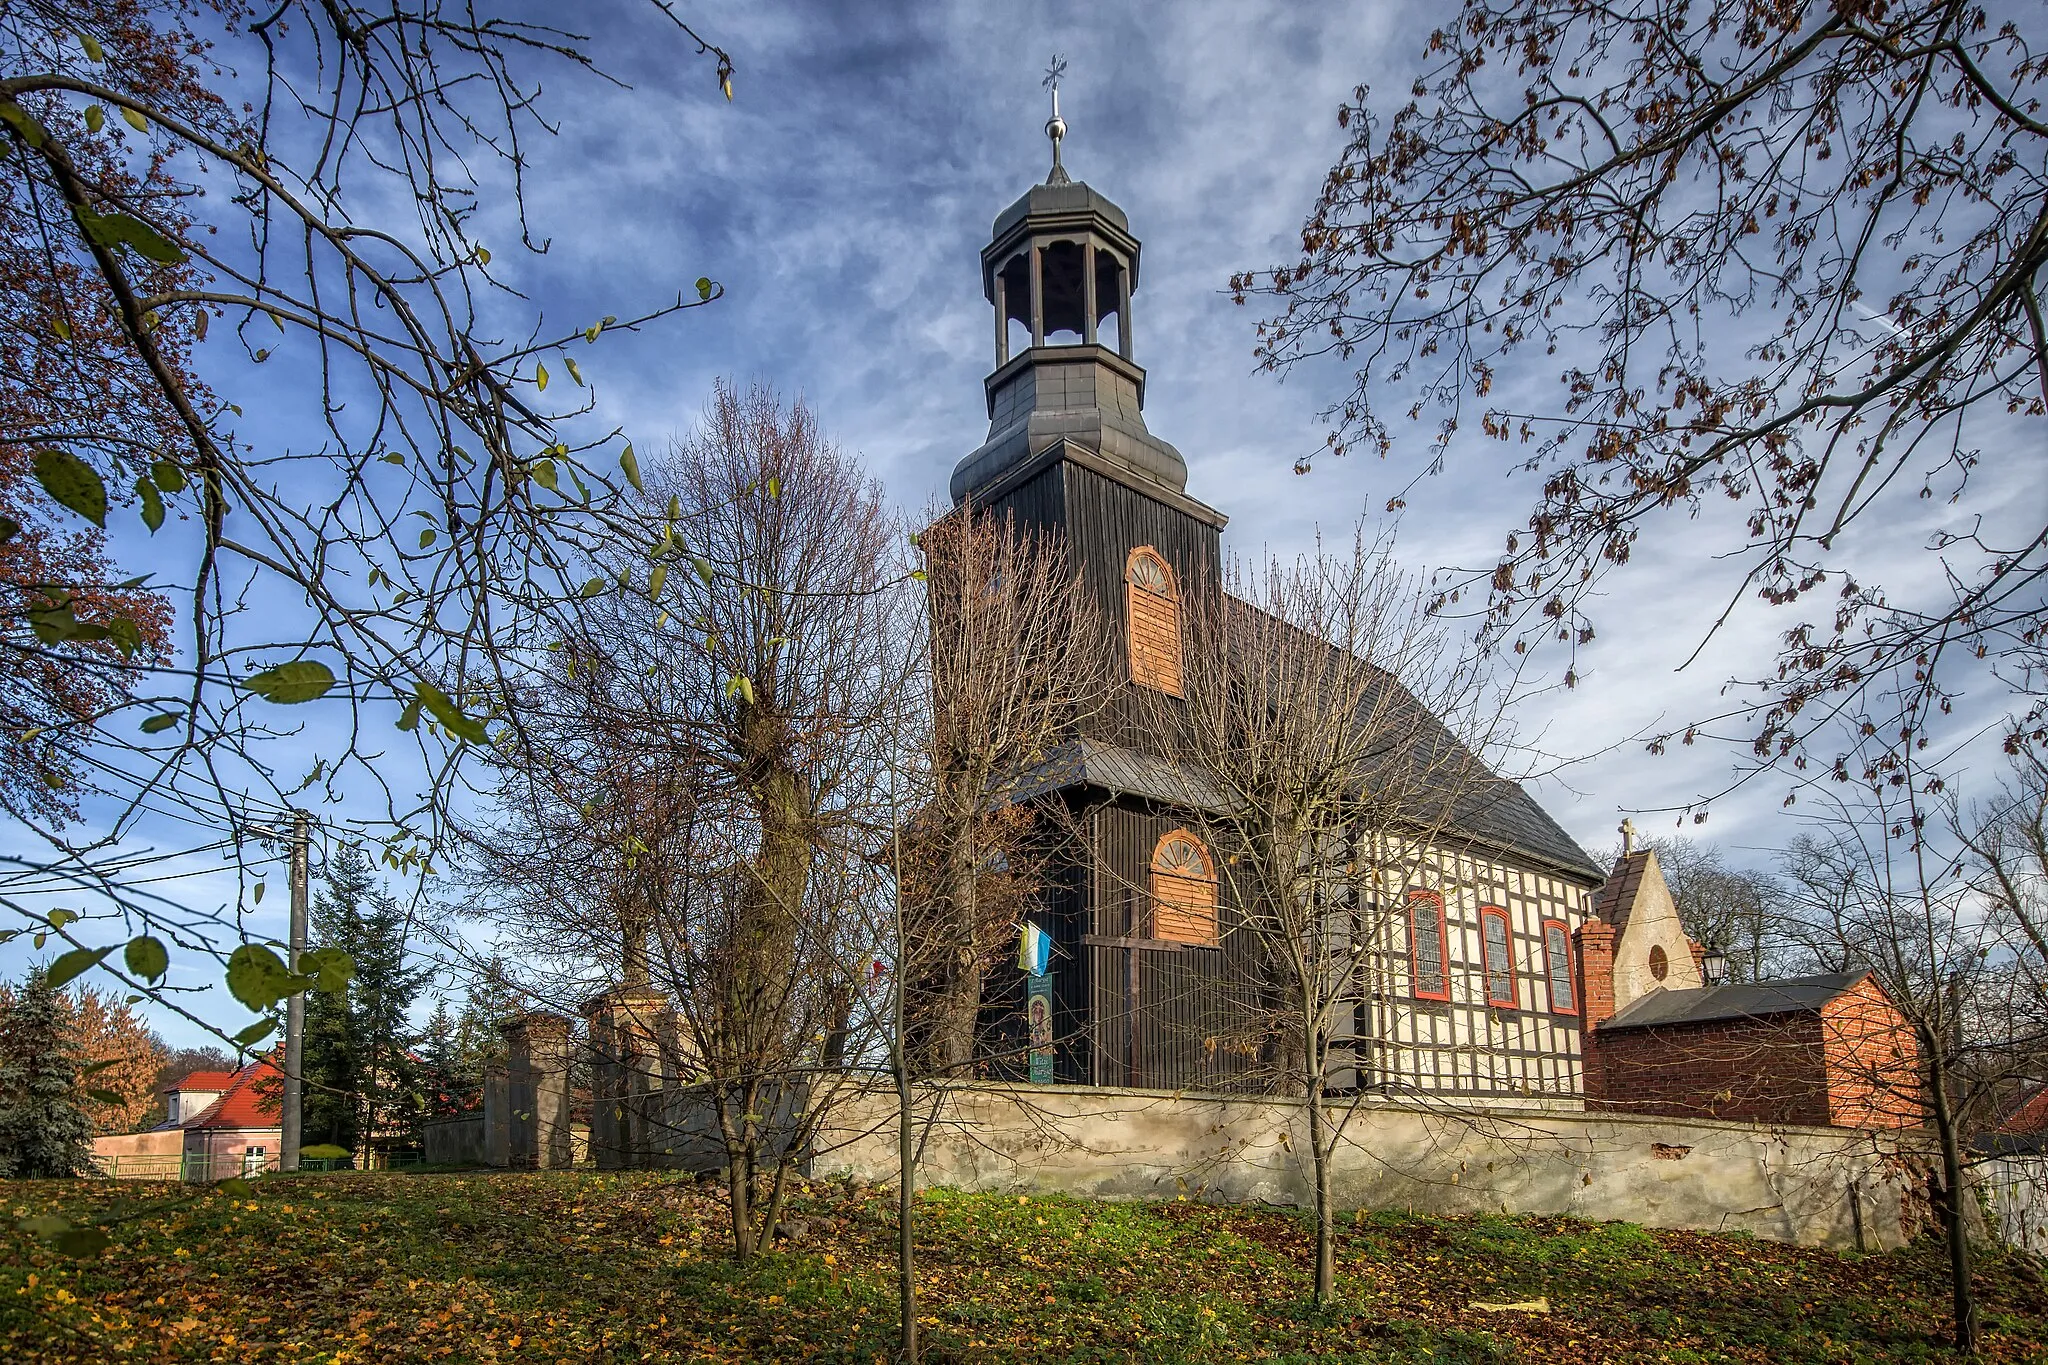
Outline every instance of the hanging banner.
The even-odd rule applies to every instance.
[[[1036,924],[1026,921],[1020,927],[1018,967],[1021,972],[1033,977],[1044,976],[1049,972],[1050,950],[1050,939],[1048,934]]]
[[[1050,1084],[1054,1082],[1054,1066],[1052,1008],[1052,978],[1048,972],[1028,975],[1027,994],[1027,1016],[1029,1032],[1029,1079],[1032,1084]]]

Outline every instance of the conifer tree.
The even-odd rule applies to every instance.
[[[359,848],[345,848],[329,868],[326,887],[315,898],[312,927],[317,944],[347,951],[355,965],[355,975],[344,995],[309,994],[307,1010],[305,1132],[308,1141],[327,1142],[352,1149],[411,1127],[423,1108],[418,1064],[410,1053],[416,1037],[409,1018],[412,1005],[432,972],[409,962],[406,944],[409,916],[379,888],[374,866]]]
[[[66,1033],[64,1004],[42,968],[36,968],[0,1016],[0,1177],[19,1179],[72,1177],[90,1172],[93,1122],[79,1102],[77,1057]]]

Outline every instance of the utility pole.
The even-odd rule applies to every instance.
[[[285,1075],[282,1113],[280,1167],[283,1172],[298,1170],[303,1127],[303,1055],[305,1016],[305,995],[302,991],[289,996],[286,1005]],[[310,860],[310,817],[306,811],[294,810],[290,854],[290,919],[288,968],[297,975],[308,934]]]

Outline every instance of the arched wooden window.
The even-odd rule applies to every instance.
[[[1152,937],[1187,944],[1214,946],[1218,943],[1218,896],[1216,875],[1210,854],[1195,836],[1181,829],[1165,835],[1157,844],[1151,862],[1151,891],[1154,904]]]
[[[1133,682],[1179,696],[1183,695],[1182,653],[1178,602],[1172,569],[1154,548],[1142,545],[1132,550],[1127,561],[1127,620],[1130,675]]]
[[[1421,1000],[1449,1001],[1451,997],[1445,907],[1441,894],[1426,890],[1410,890],[1407,897],[1409,938],[1411,954],[1411,981],[1414,995]]]

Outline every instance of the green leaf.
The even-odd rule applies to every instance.
[[[246,1048],[262,1040],[276,1029],[277,1021],[272,1018],[266,1018],[249,1026],[232,1037],[231,1041],[239,1048]]]
[[[130,975],[152,980],[166,976],[169,964],[168,950],[161,941],[150,935],[139,935],[129,941],[124,950],[124,962]]]
[[[139,132],[147,132],[149,127],[148,121],[143,114],[133,108],[124,105],[120,108],[123,119],[134,129]]]
[[[693,568],[705,584],[712,584],[714,575],[712,567],[707,559],[700,556],[693,556],[690,561]]]
[[[78,1075],[82,1079],[135,1058],[128,1056],[118,1056],[81,1065],[78,1070]]]
[[[81,207],[74,212],[82,230],[93,243],[109,251],[124,245],[152,262],[167,265],[181,264],[186,258],[185,251],[142,220],[120,213],[102,215]],[[131,111],[124,110],[132,123],[140,117]]]
[[[484,725],[479,721],[467,715],[442,691],[430,683],[421,681],[416,684],[417,700],[444,728],[459,738],[474,744],[484,744],[487,737]]]
[[[419,548],[425,549],[431,546],[437,538],[437,532],[431,528],[422,530],[419,540]]]
[[[768,479],[766,489],[768,497],[772,500],[779,499],[781,487],[779,476],[772,476]]]
[[[645,492],[639,465],[630,441],[621,455],[620,463],[623,472],[628,481],[636,491]]]
[[[911,571],[909,576],[912,580],[922,582],[927,581],[928,577],[926,570],[919,569]]]
[[[323,946],[310,949],[300,955],[300,971],[315,978],[315,989],[328,994],[342,994],[355,974],[355,965],[350,955],[339,947]]]
[[[35,451],[33,462],[35,477],[52,499],[104,529],[106,523],[107,493],[103,480],[92,467],[68,452],[54,449]]]
[[[79,917],[78,913],[67,909],[60,908],[50,911],[47,917],[47,922],[51,929],[60,929],[66,925],[76,921]]]
[[[549,377],[544,364],[537,364],[536,377],[537,390],[544,392],[548,385]]]
[[[574,382],[580,386],[584,383],[578,367],[572,357],[564,356],[563,360]]]
[[[491,257],[490,251],[486,247],[478,246],[476,249],[476,257],[479,263],[486,266],[490,263]]]
[[[591,598],[604,592],[605,584],[603,578],[593,577],[584,584],[580,592],[580,596],[585,599]]]
[[[139,727],[143,733],[153,734],[160,733],[178,724],[183,718],[181,713],[159,713],[146,718]]]
[[[181,467],[171,460],[165,459],[153,462],[150,469],[151,478],[159,490],[166,493],[176,493],[187,487],[187,479]]]
[[[16,130],[32,149],[39,149],[46,144],[48,137],[47,133],[36,120],[11,101],[0,102],[0,119]]]
[[[246,1197],[253,1192],[249,1181],[240,1177],[230,1177],[216,1183],[214,1187],[218,1192],[233,1197]]]
[[[124,617],[115,617],[107,622],[105,628],[107,637],[115,643],[125,658],[132,658],[140,650],[142,643],[140,627],[134,620]]]
[[[700,277],[696,282],[696,287],[700,300],[709,300],[713,290],[713,282],[707,277]]]
[[[52,989],[61,988],[98,964],[115,950],[110,946],[97,949],[75,948],[59,956],[50,966],[46,975],[46,984]]]
[[[260,880],[256,883],[253,895],[253,903],[259,905],[263,900],[267,887],[267,883]]]
[[[267,1009],[291,992],[292,975],[281,958],[266,945],[245,943],[235,949],[229,958],[226,979],[231,995],[247,1008],[258,1011]]]
[[[651,569],[648,586],[648,593],[650,600],[658,599],[666,578],[667,569],[665,565],[657,564]]]
[[[414,731],[417,727],[421,705],[420,699],[416,696],[405,706],[397,723],[397,727],[402,731],[409,732]]]
[[[738,674],[729,679],[726,689],[726,696],[729,700],[737,693],[744,703],[750,706],[755,704],[755,694],[751,678],[744,674]]]
[[[242,686],[269,701],[278,704],[298,704],[318,699],[332,689],[336,680],[330,669],[318,660],[297,660],[262,671],[243,681]]]
[[[103,1089],[93,1088],[86,1088],[83,1093],[90,1099],[99,1103],[116,1106],[127,1104],[127,1098],[115,1092]]]
[[[165,509],[158,488],[146,477],[138,477],[134,488],[141,500],[141,518],[152,534],[160,529],[165,519]]]
[[[87,107],[84,117],[89,133],[98,134],[104,126],[105,118],[104,111],[101,106],[95,104]]]
[[[0,515],[0,544],[5,544],[12,541],[20,532],[22,523],[11,517]]]
[[[557,491],[557,470],[552,460],[543,458],[532,462],[529,471],[534,481],[550,491]]]
[[[42,1239],[50,1239],[70,1229],[72,1225],[67,1219],[55,1214],[42,1214],[19,1220],[16,1225],[20,1230]]]

